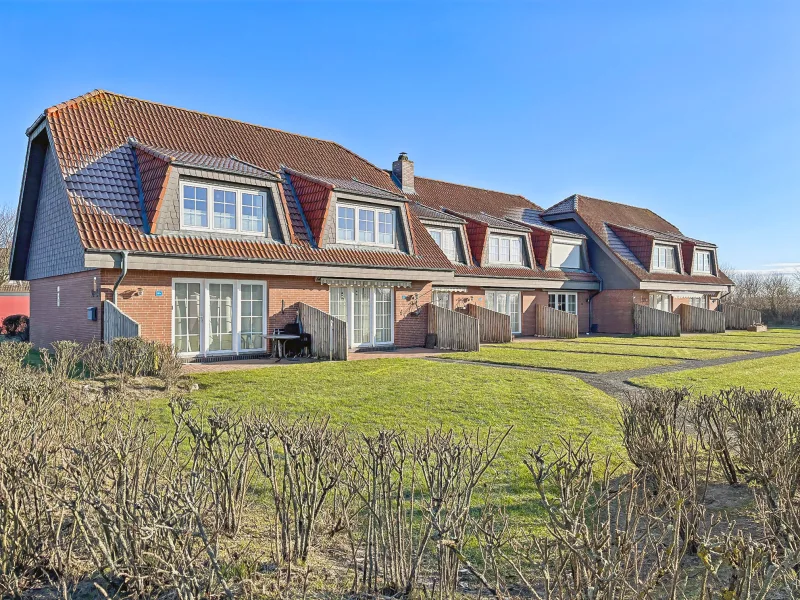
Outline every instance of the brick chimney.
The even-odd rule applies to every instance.
[[[405,152],[401,152],[397,160],[392,163],[392,172],[398,183],[399,183],[403,193],[414,193],[414,163],[410,160]]]

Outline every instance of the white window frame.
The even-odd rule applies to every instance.
[[[652,267],[653,271],[672,272],[677,272],[678,270],[679,260],[677,254],[677,249],[674,245],[656,243],[653,248]],[[659,266],[659,250],[669,250],[671,254],[673,262],[673,266]],[[665,252],[664,254],[666,263],[666,256],[669,255]]]
[[[434,289],[431,293],[431,303],[437,306],[451,310],[452,310],[452,292],[447,291],[443,290],[438,290]],[[446,297],[446,302],[444,307],[436,302],[437,296],[439,298]]]
[[[488,251],[487,249],[488,261],[491,264],[519,266],[524,265],[524,241],[522,236],[497,234],[491,232],[488,237]],[[504,240],[509,242],[509,261],[502,260],[502,249]],[[519,260],[515,262],[511,260],[512,254],[512,245],[515,241],[519,246]],[[497,260],[492,260],[492,244],[493,240],[497,240],[498,252],[498,256]]]
[[[335,214],[336,216],[336,244],[343,244],[390,248],[396,247],[396,238],[397,220],[395,216],[395,212],[393,208],[385,208],[372,205],[360,205],[356,203],[337,202]],[[339,235],[339,207],[354,210],[354,240],[350,240],[342,239]],[[374,241],[360,241],[361,230],[360,225],[360,211],[368,211],[373,213],[373,231]],[[380,242],[379,225],[379,215],[382,213],[391,215],[393,224],[392,243],[384,243]]]
[[[486,301],[487,307],[491,310],[505,314],[511,317],[512,333],[517,335],[521,333],[523,312],[522,307],[522,295],[520,290],[486,290]],[[510,308],[512,304],[511,299],[512,294],[518,298],[519,320],[517,329],[514,328],[514,318],[511,314]],[[497,308],[497,294],[506,294],[506,306]]]
[[[707,294],[702,296],[689,298],[689,302],[690,306],[699,308],[708,309],[709,303]]]
[[[432,238],[436,241],[434,234],[440,235],[441,243],[437,243],[437,244],[448,259],[452,262],[458,262],[458,232],[453,229],[438,227],[427,227],[427,229]],[[452,256],[448,253],[444,243],[445,235],[449,237],[452,236]]]
[[[578,297],[577,293],[571,292],[550,292],[548,295],[548,306],[557,310],[561,310],[570,314],[578,315]],[[572,300],[575,310],[570,312],[569,308],[570,304],[570,299]],[[563,298],[563,305],[567,308],[563,309],[559,308],[562,303]]]
[[[266,280],[209,279],[197,278],[174,278],[172,282],[171,311],[171,343],[175,345],[175,288],[177,283],[199,283],[201,287],[200,310],[200,343],[198,352],[180,353],[181,357],[189,357],[265,353],[267,344],[266,337],[269,331],[268,324],[268,285]],[[210,307],[209,284],[233,284],[232,321],[232,350],[219,350],[211,351],[207,349],[210,337]],[[263,289],[262,312],[262,322],[264,343],[262,348],[252,349],[241,349],[240,339],[241,325],[240,315],[241,291],[241,284],[254,285],[261,285]]]
[[[263,237],[267,235],[268,226],[267,221],[268,205],[270,196],[267,189],[242,188],[203,182],[181,181],[179,202],[180,226],[181,230],[196,231],[211,231],[232,234]],[[207,189],[207,227],[186,225],[184,215],[184,188],[188,186],[199,187]],[[235,192],[235,229],[219,228],[214,226],[214,190]],[[260,232],[242,229],[243,216],[242,211],[242,193],[263,196],[264,202],[262,213],[262,231]]]
[[[695,249],[693,263],[693,273],[712,274],[712,265],[713,259],[711,250],[699,249]],[[707,267],[706,269],[701,268],[698,262],[698,259],[701,255],[705,257],[703,261]]]
[[[649,295],[649,307],[658,310],[666,312],[672,312],[673,304],[671,295],[666,293],[652,292]],[[664,301],[667,305],[666,309],[662,308]]]
[[[345,317],[348,348],[355,348],[393,346],[395,337],[395,288],[379,286],[359,288],[370,290],[369,298],[370,322],[370,338],[368,342],[353,343],[353,333],[354,329],[353,316],[354,312],[353,291],[354,287],[331,286],[329,289],[329,311],[330,311],[331,289],[345,289]],[[377,327],[376,300],[375,289],[388,289],[390,292],[390,337],[389,341],[375,342]]]

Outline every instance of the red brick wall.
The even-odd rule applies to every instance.
[[[464,308],[467,304],[472,303],[485,307],[486,305],[485,289],[478,287],[467,287],[467,291],[464,293],[453,293],[453,308],[455,309]]]
[[[430,283],[414,282],[411,288],[395,288],[395,329],[394,333],[395,347],[415,347],[424,346],[427,329],[427,306],[430,302],[432,287]]]
[[[549,291],[545,290],[539,290],[529,291],[527,290],[522,292],[522,304],[523,308],[522,321],[522,336],[533,335],[535,330],[535,317],[536,305],[540,305],[549,306]],[[589,293],[584,291],[573,292],[577,294],[578,327],[581,334],[590,331],[589,312],[589,306],[588,301]]]
[[[171,343],[172,321],[172,278],[225,279],[217,274],[158,271],[130,271],[118,291],[118,304],[121,310],[140,323],[143,337]],[[302,302],[324,311],[329,312],[329,286],[317,283],[313,277],[285,277],[250,275],[240,275],[229,279],[266,281],[268,297],[268,332],[295,321],[298,303]],[[423,346],[427,332],[427,311],[423,309],[418,316],[414,314],[417,305],[414,301],[414,296],[419,293],[419,304],[423,305],[430,301],[431,284],[416,284],[411,288],[398,288],[395,292],[395,345],[402,347]],[[119,274],[119,270],[104,270],[102,281],[106,297],[110,299],[113,285]],[[156,297],[156,290],[161,290],[164,295]],[[140,287],[143,295],[137,295]]]
[[[642,302],[641,293],[633,290],[607,290],[599,293],[592,300],[592,317],[599,333],[633,334],[633,306],[634,302],[647,304],[649,301],[645,292],[645,301]]]
[[[172,332],[172,278],[213,279],[227,279],[217,274],[138,270],[129,272],[118,290],[118,305],[121,310],[140,323],[142,337],[170,343]],[[295,321],[297,312],[297,303],[303,302],[326,312],[330,309],[328,287],[316,282],[313,277],[280,277],[257,275],[238,275],[228,279],[266,281],[268,298],[268,331]],[[113,285],[119,275],[118,270],[103,270],[103,289],[106,298],[110,299]],[[162,292],[162,296],[156,296],[157,289]],[[142,295],[137,293],[141,287]]]
[[[91,270],[67,275],[31,280],[30,309],[30,338],[35,348],[49,347],[52,342],[62,340],[74,340],[85,344],[101,337],[100,296],[92,297],[94,277],[98,276],[98,289],[100,285],[100,271]],[[87,311],[88,307],[98,307],[98,321],[87,320]],[[60,295],[60,307],[56,297]]]

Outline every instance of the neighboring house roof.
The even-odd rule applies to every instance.
[[[414,194],[409,194],[410,197],[431,208],[443,208],[454,211],[477,214],[486,213],[498,216],[512,216],[525,209],[542,210],[541,208],[520,195],[505,193],[416,176],[414,176]]]
[[[452,213],[469,221],[474,221],[485,225],[492,228],[523,233],[528,233],[528,227],[515,223],[506,219],[496,217],[483,212],[479,213],[470,213],[451,210]]]
[[[14,293],[18,294],[23,293],[29,293],[30,289],[29,282],[25,281],[15,281],[6,281],[0,284],[0,294],[7,293]]]
[[[439,210],[434,209],[417,202],[414,202],[409,205],[411,209],[420,219],[425,220],[437,221],[457,225],[461,225],[466,223],[465,220],[452,214]]]
[[[142,215],[154,222],[168,172],[166,164],[180,164],[270,178],[286,167],[339,189],[386,198],[400,199],[391,176],[338,144],[106,92],[96,91],[45,110],[55,152],[65,180],[81,240],[86,250],[127,250],[135,252],[313,263],[444,270],[452,270],[452,266],[413,213],[406,211],[411,230],[411,253],[354,248],[317,248],[315,233],[306,231],[301,204],[285,176],[280,201],[286,208],[293,243],[285,244],[259,240],[177,234],[149,236]],[[136,166],[141,170],[143,204],[139,199]],[[150,162],[141,159],[147,153]]]
[[[691,264],[687,264],[686,257],[691,254],[685,250],[695,245],[713,247],[713,245],[684,236],[678,228],[649,209],[641,208],[579,195],[573,195],[544,211],[542,217],[555,219],[574,212],[591,230],[631,271],[640,281],[678,282],[729,285],[733,283],[716,265],[718,275],[690,275]],[[649,270],[653,240],[672,241],[678,243],[683,259],[683,270],[675,273],[654,272]]]

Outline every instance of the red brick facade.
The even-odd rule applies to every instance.
[[[172,334],[172,278],[211,279],[226,279],[217,274],[158,271],[130,271],[118,289],[118,305],[121,310],[140,323],[143,337],[170,343]],[[320,284],[312,277],[289,277],[241,275],[229,279],[265,281],[267,284],[268,304],[267,331],[282,327],[296,320],[298,302],[302,302],[329,313],[329,289],[327,285]],[[415,283],[411,288],[396,288],[395,293],[395,345],[399,347],[411,347],[424,345],[427,328],[427,313],[424,308],[430,297],[430,284]],[[119,270],[102,270],[103,297],[110,300],[114,283],[119,275]]]
[[[649,304],[649,293],[631,290],[607,290],[597,294],[592,300],[592,318],[598,333],[610,333],[633,334],[633,306],[634,302],[641,304]]]
[[[49,347],[52,342],[62,340],[74,340],[85,344],[101,337],[101,317],[100,309],[101,299],[99,295],[93,295],[95,288],[99,291],[101,283],[100,270],[89,270],[78,273],[35,280],[30,281],[31,288],[30,301],[30,339],[35,348]],[[87,310],[90,306],[97,308],[97,321],[90,321],[87,317]]]
[[[85,343],[102,337],[102,299],[111,299],[114,284],[120,271],[103,269],[31,281],[31,340],[36,347],[47,347],[55,340],[70,339]],[[216,274],[137,270],[129,272],[118,290],[118,307],[140,324],[143,337],[168,343],[172,342],[172,286],[174,278],[209,279],[227,279]],[[634,304],[649,305],[649,292],[638,290],[608,290],[596,294],[585,291],[576,291],[580,333],[590,332],[592,322],[596,324],[598,333],[633,334],[632,308]],[[241,275],[231,279],[266,281],[268,297],[268,331],[295,321],[299,301],[329,313],[329,288],[310,277]],[[424,345],[427,331],[427,305],[431,297],[432,287],[430,283],[415,282],[410,288],[396,288],[395,293],[395,319],[394,342],[397,347],[414,347]],[[537,304],[548,305],[549,290],[522,290],[522,336],[533,335],[535,326],[535,308]],[[483,287],[469,287],[466,292],[453,293],[453,308],[458,309],[471,302],[486,307],[486,293]],[[672,310],[676,311],[680,304],[689,304],[689,299],[672,298]],[[87,319],[88,307],[97,307],[97,322]],[[717,300],[712,300],[708,307],[716,309]]]

